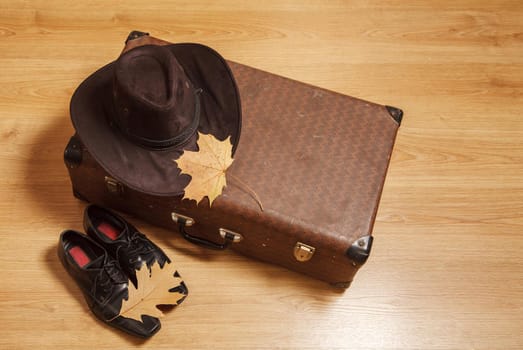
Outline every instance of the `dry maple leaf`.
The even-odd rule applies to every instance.
[[[176,272],[176,269],[172,263],[165,263],[162,269],[155,260],[150,270],[144,262],[136,274],[138,283],[136,289],[132,283],[128,283],[128,300],[123,300],[119,315],[141,321],[141,315],[147,315],[155,317],[159,317],[163,316],[163,312],[156,307],[158,305],[178,305],[186,295],[184,292],[186,288],[175,288],[183,282]]]
[[[191,180],[185,189],[185,193],[184,198],[193,199],[199,202],[206,196],[209,198],[210,206],[221,193],[226,184],[226,171],[233,162],[232,153],[232,146],[230,137],[223,141],[218,140],[214,136],[199,133],[199,137],[198,141],[199,151],[185,151],[178,160],[175,161],[182,172],[191,176]]]

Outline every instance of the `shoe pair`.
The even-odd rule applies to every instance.
[[[145,263],[149,269],[155,261],[162,267],[171,261],[163,251],[124,219],[114,213],[96,205],[90,205],[85,209],[83,222],[85,231],[88,235],[72,230],[67,230],[61,233],[59,241],[58,254],[61,261],[67,271],[80,287],[90,309],[97,317],[108,324],[133,335],[146,338],[152,336],[162,327],[158,318],[148,315],[141,315],[141,321],[122,316],[120,312],[123,302],[129,298],[129,291],[130,283],[138,289],[137,271]],[[180,305],[189,292],[182,281],[178,286],[168,291],[180,294],[180,298],[175,305]]]

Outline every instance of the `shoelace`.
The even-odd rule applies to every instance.
[[[145,255],[149,253],[154,251],[154,247],[150,244],[146,236],[137,231],[133,233],[130,239],[130,242],[127,248],[126,253],[129,259],[129,263],[132,265],[136,263],[140,258],[140,256]]]
[[[102,267],[100,272],[97,277],[97,281],[96,285],[102,288],[102,293],[99,297],[101,301],[107,297],[111,291],[114,284],[118,284],[123,282],[122,275],[116,262],[114,261],[110,261]]]

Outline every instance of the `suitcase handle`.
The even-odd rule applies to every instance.
[[[223,250],[227,248],[234,240],[234,236],[224,236],[224,243],[216,243],[209,240],[192,235],[188,233],[185,229],[185,224],[180,223],[178,227],[181,234],[186,240],[192,243],[208,248],[216,250]]]
[[[177,223],[180,234],[188,241],[195,244],[211,249],[218,250],[223,250],[227,248],[231,243],[238,242],[243,238],[240,234],[222,228],[218,229],[223,239],[223,243],[218,243],[199,237],[192,235],[186,231],[186,227],[194,224],[194,220],[179,214],[172,213],[172,217],[173,221]]]

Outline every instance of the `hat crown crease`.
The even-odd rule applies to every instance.
[[[174,84],[172,74],[172,70],[162,64],[157,58],[152,56],[140,55],[141,56],[132,57],[125,73],[129,75],[130,81],[130,92],[137,98],[143,99],[145,103],[149,103],[154,108],[167,108],[173,104],[175,91],[179,89],[178,84]]]
[[[195,102],[194,89],[192,84],[173,54],[163,47],[150,45],[136,48],[125,53],[117,60],[113,83],[114,107],[113,119],[118,128],[125,135],[133,142],[150,147],[159,148],[173,146],[171,140],[175,140],[178,135],[186,134],[193,125],[195,116]]]

